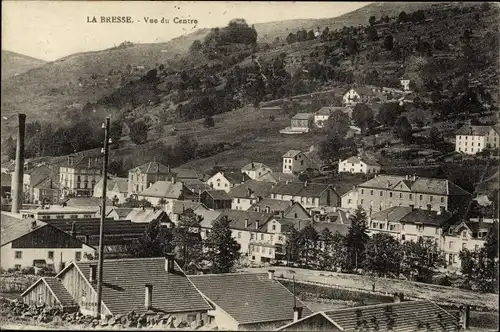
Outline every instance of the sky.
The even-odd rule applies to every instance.
[[[322,18],[335,17],[367,5],[370,2],[275,2],[183,1],[179,2],[171,1],[20,1],[3,0],[2,5],[2,49],[11,51],[48,61],[52,61],[65,56],[79,52],[101,50],[118,45],[126,40],[135,43],[153,43],[164,42],[181,35],[190,33],[200,28],[224,27],[232,18],[243,18],[250,24],[302,18]],[[92,20],[94,15],[99,22],[101,16],[130,16],[134,23],[87,23],[88,18]],[[173,22],[174,17],[197,20],[198,24],[177,24]],[[157,24],[145,23],[145,17],[159,19]],[[162,17],[170,20],[168,24],[161,24]]]

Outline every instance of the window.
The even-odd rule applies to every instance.
[[[395,231],[395,225],[391,224],[390,226],[389,224],[389,230],[393,231],[394,229]]]
[[[391,191],[389,194],[390,199],[391,198],[393,197],[393,193]]]
[[[276,225],[273,224],[272,226],[272,230],[275,231],[276,229]]]
[[[380,191],[380,195],[382,198],[383,194],[383,191]]]
[[[475,251],[478,251],[479,247],[479,246],[477,243],[475,246]]]
[[[54,259],[54,251],[48,251],[48,259],[52,259],[50,260]]]
[[[440,197],[442,198],[440,199],[441,203],[444,203],[444,197]]]
[[[449,249],[450,249],[454,248],[453,247],[454,242],[452,241],[450,241],[449,243],[449,247],[448,245]]]
[[[372,224],[372,228],[378,228],[378,223],[377,222],[373,222]]]
[[[58,215],[57,214],[56,219],[64,219],[64,215]]]
[[[401,239],[403,241],[405,241],[405,234],[402,234]]]
[[[70,215],[71,220],[72,219],[74,219],[78,218],[78,215]]]
[[[188,322],[190,323],[196,321],[196,314],[188,314],[187,317]]]
[[[453,255],[453,263],[457,263],[457,255]]]
[[[419,198],[421,200],[423,200],[423,195],[420,195]]]
[[[364,189],[361,189],[361,194],[364,194]]]
[[[384,229],[384,224],[381,223],[379,226],[379,229]]]
[[[412,199],[412,194],[409,194],[409,199]]]
[[[264,240],[264,234],[261,234],[261,240]]]
[[[361,199],[360,202],[362,205],[364,201],[364,199]]]
[[[229,185],[226,183],[225,182],[224,187],[227,187]]]
[[[80,261],[81,259],[81,252],[77,251],[79,252],[75,252],[75,259],[76,261]]]
[[[270,241],[273,242],[274,238],[274,236],[272,235],[270,235]]]
[[[400,197],[402,200],[403,196],[403,193],[400,193]]]
[[[348,204],[351,204],[352,203],[352,199],[348,199]]]
[[[237,202],[238,203],[240,203],[240,199],[238,197]]]
[[[433,196],[430,196],[430,200],[432,203],[433,199]]]
[[[15,259],[22,259],[22,251],[15,251]]]
[[[254,234],[253,233],[249,234],[251,235],[251,240],[254,239]]]
[[[462,232],[462,237],[465,238],[467,237],[467,232],[465,231]]]
[[[370,195],[373,195],[373,190],[370,190]]]

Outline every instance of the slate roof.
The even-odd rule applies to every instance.
[[[403,301],[403,302],[356,307],[332,311],[324,312],[326,316],[340,326],[345,331],[354,331],[358,329],[358,323],[360,320],[366,329],[380,327],[383,331],[391,320],[392,322],[392,331],[414,331],[419,330],[419,324],[431,331],[455,331],[458,327],[458,322],[455,317],[431,301]]]
[[[371,219],[374,220],[385,221],[386,219],[390,222],[399,222],[404,217],[412,211],[412,207],[395,206],[372,214]]]
[[[232,188],[228,193],[230,197],[235,198],[245,198],[252,197],[256,198],[260,196],[260,197],[264,197],[268,196],[270,191],[273,186],[273,184],[269,182],[266,182],[254,180],[250,180],[243,183]],[[251,196],[248,195],[248,189],[252,190],[251,191]]]
[[[115,187],[115,185],[118,185],[118,188],[120,192],[128,192],[128,178],[122,178],[118,177],[108,176],[107,182],[106,183],[107,191],[112,191]],[[102,191],[103,178],[102,178],[96,183],[96,187],[101,189]]]
[[[281,228],[282,232],[289,232],[292,226],[298,231],[302,230],[305,227],[311,223],[311,221],[307,220],[303,220],[291,218],[277,218],[279,219],[275,219],[280,223],[282,227]]]
[[[181,182],[172,183],[171,181],[157,181],[147,189],[138,194],[138,196],[154,197],[171,198],[178,199],[181,195],[183,186]]]
[[[169,313],[180,312],[207,311],[212,308],[191,283],[177,263],[174,264],[174,273],[165,271],[165,258],[159,258],[144,258],[126,259],[104,260],[103,265],[103,283],[102,296],[103,302],[113,315],[120,314],[126,314],[132,310],[139,314],[145,313],[144,303],[145,297],[145,284],[153,285],[152,294],[152,303],[153,311]],[[82,273],[84,277],[88,278],[90,271],[90,264],[97,264],[97,261],[82,261],[74,263]],[[96,290],[97,284],[93,283],[92,287]],[[58,275],[65,274],[66,269]]]
[[[37,184],[46,178],[50,176],[53,176],[54,172],[52,169],[45,165],[40,165],[42,166],[37,166],[23,172],[25,173],[23,174],[30,175],[30,184],[33,185]]]
[[[500,133],[497,127],[493,126],[482,126],[464,125],[459,129],[457,130],[456,135],[467,135],[482,136],[487,136],[491,129],[493,129],[498,133]]]
[[[294,120],[309,120],[312,116],[313,118],[313,113],[297,113],[296,115],[291,118]]]
[[[189,278],[200,292],[204,294],[209,300],[221,308],[240,324],[246,324],[279,321],[289,321],[293,320],[293,311],[294,295],[284,286],[278,281],[269,279],[267,273],[263,274],[243,273],[228,273],[230,274],[204,275],[189,276]],[[297,305],[303,307],[303,315],[309,315],[313,312],[297,298]]]
[[[191,168],[173,168],[171,171],[177,175],[175,176],[179,179],[200,179],[201,177],[201,175],[195,170]]]
[[[59,189],[60,187],[58,183],[52,179],[48,177],[47,177],[33,186],[34,188],[43,189]]]
[[[415,209],[409,213],[402,218],[401,217],[401,222],[404,223],[420,224],[440,227],[445,225],[450,222],[453,216],[450,212],[444,212],[432,211],[421,209]]]
[[[356,164],[363,162],[368,165],[371,166],[376,166],[380,167],[381,165],[377,162],[373,160],[366,158],[362,157],[352,156],[341,162],[353,163]]]
[[[279,182],[271,189],[270,194],[276,194],[297,196],[306,197],[319,197],[326,189],[330,187],[333,189],[329,184],[311,183],[308,182],[306,186],[304,182]]]
[[[258,162],[252,162],[248,164],[244,166],[243,166],[241,170],[243,171],[244,170],[250,171],[255,170],[261,168],[269,168],[268,166],[262,163]]]
[[[31,229],[32,221],[35,221],[35,219],[31,218],[22,219],[18,217],[10,215],[4,212],[1,213],[0,225],[1,229],[0,236],[0,242],[2,246],[20,237],[32,232],[33,230]],[[45,222],[40,221],[36,221],[37,226],[36,230],[47,225]]]
[[[221,210],[221,214],[217,217],[217,221],[222,218],[227,217],[230,222],[230,229],[249,230],[265,231],[268,228],[264,226],[275,216],[271,213],[266,213],[251,211],[236,210],[228,209],[224,209],[226,210]],[[248,226],[249,227],[245,228],[245,219],[249,220],[248,221]],[[260,228],[256,229],[256,221],[259,221],[259,227]]]
[[[59,166],[64,167],[79,169],[102,169],[103,162],[102,158],[98,157],[88,156],[72,156],[73,160],[72,164],[68,164],[68,159]],[[89,160],[90,162],[90,168],[89,165]],[[97,159],[97,164],[96,161],[96,157]]]
[[[34,283],[20,295],[23,297],[28,294],[29,294],[30,290],[40,283],[43,282],[49,290],[55,297],[58,302],[64,307],[73,307],[78,305],[73,298],[64,286],[61,281],[61,280],[55,277],[42,277]]]
[[[144,174],[158,173],[161,174],[170,174],[171,172],[170,168],[158,162],[149,162],[142,165],[136,167],[130,170],[129,172],[134,172],[139,171]]]
[[[88,197],[76,197],[74,198],[70,198],[63,202],[65,203],[67,207],[100,207],[102,204],[102,198]],[[113,206],[113,205],[112,201],[108,198],[106,200],[106,205],[109,206]]]
[[[411,188],[411,192],[418,193],[442,195],[471,195],[469,193],[455,184],[445,179],[434,178],[416,177],[415,181],[408,180],[405,176],[385,175],[379,175],[372,179],[359,185],[359,187],[382,189],[398,189],[401,182],[405,183]]]
[[[193,212],[203,218],[200,224],[201,226],[202,227],[207,228],[211,228],[212,226],[212,222],[218,218],[221,214],[222,212],[219,210],[210,210],[198,208]]]
[[[204,193],[206,193],[210,196],[215,200],[232,200],[230,196],[223,190],[205,190]]]

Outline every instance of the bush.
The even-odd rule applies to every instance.
[[[34,275],[35,273],[35,268],[32,266],[27,266],[29,267],[25,267],[21,269],[21,273],[24,275]]]

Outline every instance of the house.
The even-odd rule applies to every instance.
[[[52,206],[46,206],[45,208],[31,209],[23,209],[19,211],[23,219],[24,218],[33,218],[38,220],[61,219],[83,219],[94,218],[100,215],[100,207],[84,206],[77,207],[71,206],[62,206],[54,205]]]
[[[401,220],[408,214],[412,211],[412,207],[395,206],[390,208],[374,213],[368,218],[368,231],[369,235],[373,235],[379,233],[384,233],[389,234],[401,242],[401,231],[402,227]]]
[[[91,197],[93,193],[93,190],[96,184],[102,177],[102,157],[80,157],[68,156],[67,162],[59,167],[59,184],[64,198],[73,195],[79,197]]]
[[[252,211],[268,213],[272,213],[278,218],[285,218],[305,220],[310,220],[311,216],[307,210],[298,202],[282,200],[267,198],[265,198],[253,204],[247,211]]]
[[[183,321],[194,327],[201,326],[203,321],[207,321],[206,314],[211,307],[187,277],[171,255],[165,258],[144,258],[103,260],[103,280],[101,312],[101,317],[108,315],[126,315],[133,310],[136,314],[161,313],[175,317],[176,323]],[[39,280],[30,287],[22,294],[23,302],[29,305],[35,305],[39,303],[53,303],[53,297],[67,299],[76,304],[80,313],[92,315],[96,315],[97,286],[96,279],[98,271],[97,260],[86,262],[72,262],[64,269],[49,283]],[[51,283],[58,284],[54,288]]]
[[[349,332],[359,331],[359,326],[363,326],[363,330],[370,331],[380,330],[401,331],[416,331],[424,329],[428,331],[460,331],[459,323],[457,318],[440,307],[432,301],[424,300],[410,301],[354,307],[329,311],[320,311],[279,328],[278,331],[342,331]]]
[[[217,190],[223,190],[227,193],[235,186],[250,180],[250,177],[245,173],[229,171],[219,171],[208,179],[206,183],[214,189]]]
[[[361,184],[356,187],[358,201],[355,203],[370,213],[380,211],[395,206],[414,207],[420,209],[429,209],[435,211],[445,210],[460,214],[466,210],[471,198],[471,194],[450,181],[446,179],[419,177],[412,175],[401,176],[391,175],[375,175],[377,176]]]
[[[54,269],[58,267],[60,263],[67,264],[71,261],[84,259],[85,254],[94,254],[96,249],[88,245],[73,236],[62,231],[45,222],[29,218],[20,218],[6,212],[1,212],[1,258],[0,265],[3,270],[6,270],[14,268],[18,270],[23,268],[32,266],[41,267],[45,266]]]
[[[253,180],[267,173],[272,172],[271,168],[262,163],[255,162],[251,162],[241,168],[241,172],[247,174],[249,178]]]
[[[307,209],[323,206],[340,206],[340,197],[332,186],[327,184],[313,183],[306,181],[304,182],[280,182],[271,189],[270,194],[270,198],[282,200],[298,202]]]
[[[316,127],[320,128],[324,127],[325,123],[334,112],[339,111],[348,114],[349,118],[351,118],[352,113],[352,109],[353,108],[349,107],[324,106],[326,107],[323,107],[315,113],[314,114],[314,123]]]
[[[342,98],[344,106],[348,107],[352,107],[359,103],[364,103],[368,104],[372,102],[376,98],[382,99],[383,95],[380,88],[372,87],[361,86],[357,87],[352,87],[345,91]]]
[[[408,240],[416,242],[421,238],[425,240],[430,239],[434,241],[438,246],[439,248],[443,248],[443,230],[454,223],[456,219],[450,212],[444,210],[438,211],[419,209],[414,209],[400,219],[401,229],[401,241],[408,241]]]
[[[272,172],[264,174],[263,175],[255,179],[258,181],[268,182],[276,184],[277,183],[281,181],[298,181],[298,177],[294,174],[292,173]]]
[[[352,156],[344,160],[339,159],[338,172],[341,173],[350,173],[352,174],[356,173],[371,174],[375,174],[379,173],[381,169],[381,165],[377,162],[368,158]]]
[[[411,83],[410,76],[406,74],[400,78],[400,82],[402,87],[404,91],[410,91],[410,81]]]
[[[137,195],[147,189],[153,184],[159,181],[170,181],[174,174],[168,165],[166,166],[158,162],[152,161],[136,167],[128,171],[128,196]]]
[[[282,156],[283,162],[283,173],[299,173],[306,170],[312,166],[312,162],[308,156],[304,152],[297,150],[290,150]]]
[[[295,131],[309,132],[312,127],[313,119],[314,117],[313,113],[297,113],[296,115],[292,117],[291,122],[291,129]]]
[[[184,200],[186,200],[194,202],[199,202],[201,193],[206,190],[210,190],[213,188],[201,180],[197,179],[184,179],[179,182],[182,182],[183,186],[183,196]]]
[[[37,203],[41,201],[35,201],[33,196],[34,186],[35,185],[50,177],[54,182],[58,182],[52,169],[45,165],[39,165],[41,166],[36,166],[26,170],[24,170],[23,175],[23,184],[24,202],[29,203]]]
[[[2,172],[0,176],[1,176],[1,196],[3,199],[7,199],[11,197],[12,179],[11,175],[6,173],[4,173]]]
[[[171,205],[168,209],[168,215],[171,221],[176,224],[179,220],[180,215],[182,215],[186,210],[190,209],[194,211],[198,211],[198,213],[201,209],[210,210],[200,202],[194,202],[178,200],[174,200]]]
[[[482,221],[475,221],[469,220],[469,221],[450,226],[444,233],[444,242],[442,250],[445,255],[448,268],[460,269],[461,265],[459,254],[464,248],[470,251],[476,251],[482,248],[486,242],[486,237],[493,232],[498,232],[498,222],[493,223],[489,223]]]
[[[124,178],[116,177],[109,176],[107,180],[106,187],[106,197],[113,201],[117,204],[121,204],[125,202],[125,201],[128,196],[128,178]],[[93,193],[93,197],[98,198],[102,198],[103,180],[104,179],[100,179],[95,186]]]
[[[32,186],[32,201],[36,204],[41,203],[42,205],[47,204],[60,204],[62,194],[59,185],[53,178],[49,176],[37,183]]]
[[[358,192],[355,186],[353,189],[348,191],[341,195],[341,207],[345,209],[351,210],[355,210],[357,208],[359,199],[358,198]]]
[[[273,183],[254,180],[250,180],[236,186],[231,189],[228,194],[232,200],[231,208],[237,210],[247,210],[253,204],[264,197],[268,197],[270,191],[274,184]]]
[[[190,280],[212,306],[214,308],[208,312],[208,322],[212,322],[220,329],[233,330],[264,330],[271,331],[293,321],[294,315],[294,303],[301,308],[303,315],[309,315],[313,312],[284,286],[274,278],[274,271],[270,270],[269,273],[232,273],[205,275],[197,275],[189,276]]]
[[[223,209],[227,209],[231,208],[232,200],[226,191],[222,190],[206,190],[201,193],[200,198],[200,202],[205,206],[210,209],[218,210]]]
[[[153,184],[143,191],[137,194],[139,200],[144,199],[148,201],[153,205],[163,205],[168,203],[173,200],[182,199],[182,194],[183,184],[180,182],[176,182],[175,177],[173,177],[171,181],[158,181]]]
[[[466,154],[475,154],[484,150],[485,149],[496,149],[500,147],[499,137],[500,129],[496,126],[480,126],[464,125],[456,132],[455,151]]]

